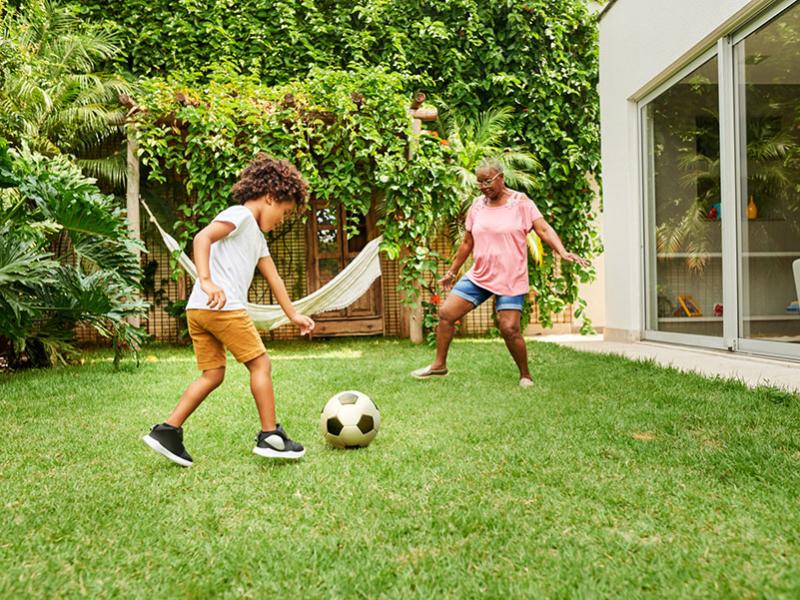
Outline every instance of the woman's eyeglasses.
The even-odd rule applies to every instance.
[[[488,179],[477,179],[477,185],[480,187],[487,187],[491,185],[501,174],[502,173],[496,173],[494,176]]]

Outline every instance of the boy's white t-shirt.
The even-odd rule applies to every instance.
[[[231,223],[235,228],[225,237],[211,245],[209,262],[211,281],[224,290],[227,302],[221,310],[228,311],[244,309],[248,298],[248,293],[258,261],[262,258],[270,255],[266,241],[251,211],[245,207],[240,205],[230,207],[218,214],[213,220]],[[187,304],[187,309],[208,309],[208,295],[201,289],[199,280],[195,282]]]

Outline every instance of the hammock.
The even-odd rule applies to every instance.
[[[354,302],[366,292],[374,281],[381,276],[379,249],[382,237],[378,237],[369,242],[364,248],[336,277],[308,296],[292,303],[299,313],[311,315],[345,308]],[[279,305],[267,305],[246,303],[246,310],[258,327],[273,329],[290,322]],[[162,228],[144,200],[140,199],[152,222],[160,233],[166,247],[174,254],[179,252],[178,262],[193,280],[197,279],[196,267],[189,257],[182,251],[177,241]]]

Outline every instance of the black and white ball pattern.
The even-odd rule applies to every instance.
[[[336,394],[328,401],[322,411],[320,419],[320,430],[327,441],[336,447],[345,448],[365,447],[376,437],[381,421],[380,413],[374,402],[366,395],[357,391],[344,391]]]

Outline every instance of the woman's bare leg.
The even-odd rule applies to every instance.
[[[520,378],[532,379],[529,369],[526,344],[521,332],[520,324],[521,316],[521,312],[516,310],[502,310],[497,312],[500,330],[507,347],[513,358],[519,370]]]
[[[437,348],[436,357],[431,367],[432,370],[440,370],[446,368],[447,356],[455,331],[455,323],[475,308],[472,303],[454,294],[450,294],[445,301],[440,310],[439,315],[439,323],[436,330],[437,336]]]

